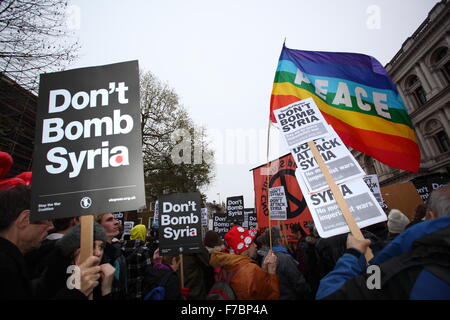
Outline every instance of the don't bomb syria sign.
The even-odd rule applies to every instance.
[[[97,67],[85,68],[41,75],[36,123],[35,148],[33,158],[32,221],[139,209],[145,207],[145,201],[140,123],[139,88],[138,61],[127,62]]]

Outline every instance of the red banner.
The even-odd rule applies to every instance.
[[[279,225],[280,223],[285,235],[290,236],[291,232],[290,227],[294,224],[299,224],[308,234],[309,232],[306,226],[308,222],[312,221],[312,218],[296,178],[295,171],[297,167],[291,153],[269,163],[253,169],[253,174],[255,197],[255,206],[257,214],[258,229],[263,232],[269,225],[268,210],[268,188],[283,186],[284,188],[288,204],[287,211],[287,220],[280,221],[271,220],[271,226]]]

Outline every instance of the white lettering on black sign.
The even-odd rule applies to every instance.
[[[38,106],[36,111],[35,146],[33,157],[33,187],[31,204],[32,220],[53,219],[110,212],[120,212],[145,208],[145,193],[142,152],[142,135],[140,125],[139,67],[136,60],[121,63],[42,74],[40,80]],[[41,207],[51,200],[62,204],[56,207]]]
[[[113,116],[109,117],[86,119],[82,121],[72,121],[66,124],[62,118],[49,118],[43,120],[42,139],[43,144],[60,142],[65,139],[73,141],[95,137],[114,135],[127,134],[131,132],[134,124],[131,115],[121,114],[120,109],[113,110]],[[128,148],[124,146],[110,146],[108,141],[102,141],[102,145],[95,149],[82,150],[79,154],[70,151],[63,147],[56,147],[49,150],[47,154],[47,159],[51,164],[44,166],[49,174],[59,174],[66,171],[70,161],[71,169],[68,178],[73,178],[78,176],[83,166],[86,165],[86,170],[95,169],[96,157],[100,157],[102,168],[130,165]],[[117,104],[127,104],[126,92],[128,88],[124,82],[117,83],[111,82],[108,90],[104,88],[92,90],[88,93],[83,91],[78,92],[73,95],[66,89],[51,90],[49,94],[49,114],[54,114],[65,111],[71,107],[77,110],[82,110],[87,107],[92,108],[100,108],[110,105],[110,95],[117,93]],[[97,106],[97,100],[100,100],[100,106]]]
[[[165,254],[176,253],[184,253],[195,252],[200,249],[201,239],[201,220],[200,195],[196,193],[181,194],[163,195],[158,198],[160,213],[160,246],[161,252]]]

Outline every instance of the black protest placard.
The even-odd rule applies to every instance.
[[[226,210],[228,217],[228,221],[237,225],[241,225],[241,227],[244,220],[244,203],[243,196],[236,196],[234,197],[228,197],[227,199],[226,206]]]
[[[114,213],[113,214],[114,218],[119,222],[122,227],[124,224],[124,213],[122,212],[116,212]]]
[[[245,218],[244,223],[245,223],[244,227],[250,229],[250,230],[257,229],[257,219],[256,212],[254,208],[245,208],[244,211],[244,216]]]
[[[226,214],[220,213],[214,213],[213,218],[213,230],[220,235],[223,240],[224,235],[228,232],[230,228],[230,224],[228,220],[228,216]]]
[[[161,254],[171,254],[194,253],[200,252],[202,241],[201,210],[201,197],[199,193],[175,193],[167,195],[161,195],[158,197],[159,213],[159,246]]]
[[[145,196],[143,170],[139,88],[139,70],[137,60],[110,65],[70,70],[62,72],[43,74],[40,79],[39,98],[36,116],[36,125],[35,146],[33,158],[33,183],[31,205],[31,221],[133,210],[145,208]]]
[[[428,201],[429,196],[432,191],[441,187],[449,183],[450,181],[450,175],[445,173],[435,173],[415,178],[411,180],[415,186],[419,194],[424,202]]]

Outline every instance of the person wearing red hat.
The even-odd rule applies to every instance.
[[[212,251],[210,259],[210,266],[217,268],[217,267],[224,268],[232,277],[230,283],[237,300],[277,300],[280,294],[279,289],[279,279],[276,273],[277,261],[277,257],[270,251],[263,262],[262,267],[259,267],[253,259],[257,259],[256,246],[254,242],[256,235],[256,230],[249,230],[239,226],[234,226],[224,237],[231,253]]]

